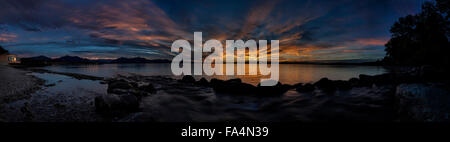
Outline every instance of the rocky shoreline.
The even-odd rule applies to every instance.
[[[329,121],[341,120],[366,121],[448,121],[450,94],[448,90],[448,82],[442,78],[436,78],[437,74],[431,74],[422,69],[406,73],[390,73],[372,76],[364,75],[344,81],[324,78],[313,84],[301,84],[289,85],[279,83],[275,86],[270,87],[254,86],[243,82],[239,79],[223,80],[213,79],[209,81],[204,78],[197,81],[191,76],[185,76],[180,80],[164,77],[149,77],[136,75],[132,76],[119,76],[105,81],[108,86],[108,94],[95,99],[96,110],[101,113],[110,115],[145,112],[145,98],[149,96],[168,95],[187,97],[187,101],[207,103],[207,107],[217,107],[213,104],[218,102],[205,101],[214,96],[245,97],[250,100],[269,98],[270,101],[259,103],[253,111],[233,110],[240,113],[247,113],[250,117],[239,118],[244,120],[267,121]],[[277,119],[260,119],[252,117],[259,115],[267,118],[270,110],[281,116],[273,116]],[[292,109],[299,112],[286,112],[282,109]],[[284,99],[287,95],[293,95],[295,99]],[[245,100],[240,100],[237,104],[245,104]],[[214,119],[211,121],[220,121],[223,119]],[[146,117],[139,119],[146,121]],[[193,107],[187,105],[184,107]],[[301,111],[308,111],[307,113]]]
[[[36,91],[40,90],[45,81],[36,77],[29,75],[27,75],[29,72],[9,67],[0,65],[0,78],[1,82],[0,87],[0,108],[3,108],[6,104],[19,100],[30,98],[32,93],[36,92]],[[6,116],[0,113],[0,122],[6,121]],[[24,115],[26,115],[25,112]]]
[[[419,68],[405,72],[395,72],[372,76],[364,75],[346,80],[331,80],[324,78],[314,83],[288,85],[280,83],[271,87],[256,86],[242,82],[240,79],[223,80],[215,79],[208,80],[204,78],[197,80],[191,76],[185,76],[181,79],[176,79],[166,76],[117,75],[111,78],[104,78],[79,74],[55,72],[41,69],[25,69],[37,73],[43,73],[68,76],[77,80],[91,80],[97,83],[100,88],[106,88],[99,93],[76,96],[69,95],[65,98],[58,98],[56,103],[43,100],[56,108],[46,108],[46,113],[58,113],[58,121],[88,121],[139,122],[205,122],[242,121],[277,122],[286,122],[345,121],[375,122],[379,121],[388,122],[402,122],[406,121],[421,122],[429,121],[434,122],[449,121],[450,106],[448,103],[450,99],[449,83],[446,76],[434,69]],[[74,102],[69,102],[74,96],[79,98],[75,100],[84,100],[77,103],[77,106],[69,106]],[[37,113],[43,110],[35,110],[38,112],[18,112],[13,114],[26,115]],[[72,117],[63,118],[66,113],[77,115],[81,120]],[[52,118],[40,117],[39,121],[52,121]],[[44,88],[50,88],[54,85],[44,85]],[[21,108],[29,108],[25,102]],[[72,95],[76,95],[77,90],[72,90]],[[35,102],[35,105],[40,105],[40,102]],[[55,88],[61,87],[56,84]],[[92,91],[87,90],[83,93]]]
[[[8,103],[14,101],[22,99],[29,97],[30,94],[40,89],[43,84],[44,84],[44,80],[35,77],[30,75],[27,75],[28,71],[26,71],[9,67],[0,65],[0,79],[2,83],[1,82],[0,89],[0,105],[4,103]]]

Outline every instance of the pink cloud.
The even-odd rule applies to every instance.
[[[361,39],[357,39],[356,42],[357,44],[365,46],[383,46],[387,43],[388,39],[389,38],[363,38]]]
[[[17,39],[18,36],[15,34],[4,33],[0,33],[0,42],[4,43],[16,41],[14,40]]]

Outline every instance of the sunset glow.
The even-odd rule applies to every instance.
[[[0,23],[0,43],[6,48],[22,57],[42,55],[53,57],[63,56],[68,54],[96,59],[107,59],[121,57],[143,57],[151,59],[171,59],[175,55],[169,51],[171,43],[177,39],[193,40],[193,32],[200,31],[204,33],[204,39],[230,40],[247,39],[280,40],[280,61],[288,61],[349,60],[375,60],[380,59],[385,55],[384,46],[390,35],[388,30],[397,17],[416,12],[420,9],[421,0],[417,0],[413,2],[393,1],[327,1],[297,1],[293,0],[279,1],[175,1],[171,2],[160,0],[151,1],[147,0],[121,1],[117,0],[109,1],[89,1],[85,0],[77,1],[65,0],[24,2],[20,1],[1,1],[0,20],[5,22]]]

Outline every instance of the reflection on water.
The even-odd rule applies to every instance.
[[[317,81],[324,77],[334,80],[347,80],[353,77],[358,77],[359,74],[375,75],[385,73],[386,71],[383,67],[371,66],[336,65],[315,65],[293,64],[279,64],[279,78],[280,82],[286,84],[305,83],[309,83]],[[176,78],[180,78],[180,76],[174,76],[171,71],[170,64],[103,64],[101,65],[59,65],[44,67],[44,69],[60,72],[76,73],[96,76],[105,77],[111,77],[118,74],[126,75],[131,73],[148,76],[163,75],[172,76]],[[270,76],[256,75],[236,75],[234,76],[218,75],[212,76],[194,76],[198,79],[204,77],[208,79],[215,78],[225,80],[235,78],[240,78],[245,82],[255,85],[259,83],[261,78],[266,79]],[[245,67],[245,72],[248,73],[248,63]],[[234,69],[237,70],[236,64]],[[225,66],[224,68],[224,74],[225,72]]]

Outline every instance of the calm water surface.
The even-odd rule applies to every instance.
[[[285,84],[306,83],[311,83],[319,80],[324,77],[334,80],[347,80],[353,77],[357,77],[361,74],[372,75],[382,74],[388,71],[382,67],[372,66],[337,65],[315,65],[293,64],[280,64],[279,68],[280,74],[280,82]],[[43,68],[51,71],[75,73],[104,77],[112,77],[118,74],[124,75],[131,74],[136,74],[148,76],[162,75],[169,76],[176,78],[180,78],[180,76],[174,76],[171,71],[170,64],[102,64],[100,65],[59,65],[44,67]],[[225,80],[235,78],[240,78],[245,82],[255,85],[259,83],[261,78],[268,78],[268,76],[256,75],[226,76],[222,75],[220,76],[195,76],[198,80],[202,77],[209,79],[216,78]],[[248,73],[248,64],[246,67]]]

